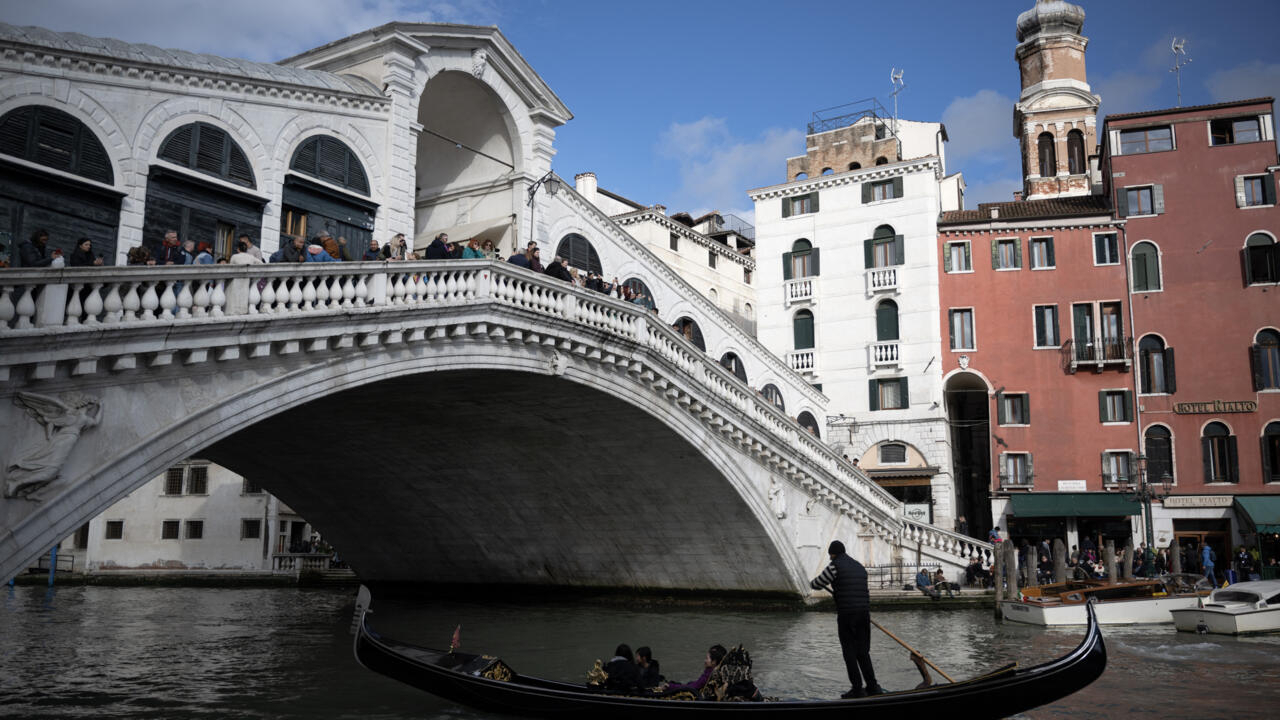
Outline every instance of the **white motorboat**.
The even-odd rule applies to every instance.
[[[1086,606],[1092,598],[1099,624],[1118,625],[1171,623],[1170,611],[1197,607],[1201,599],[1209,594],[1208,582],[1198,575],[1164,575],[1160,578],[1113,583],[1103,580],[1075,580],[1036,587],[1023,588],[1018,599],[1001,601],[1003,619],[1015,622],[1046,626],[1083,625],[1087,622]]]
[[[1236,583],[1214,591],[1202,606],[1171,610],[1172,620],[1179,631],[1237,635],[1280,631],[1280,580],[1265,580]]]

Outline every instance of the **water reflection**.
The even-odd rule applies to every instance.
[[[411,717],[478,718],[486,716],[431,697],[357,667],[350,654],[350,591],[259,589],[17,587],[0,594],[0,714],[27,717],[407,718]],[[753,654],[757,683],[767,694],[785,697],[835,697],[847,684],[831,613],[700,608],[629,609],[563,601],[531,605],[375,600],[375,624],[383,633],[423,644],[446,647],[455,626],[461,624],[464,650],[498,652],[518,671],[579,682],[595,658],[607,659],[617,642],[651,646],[667,677],[687,681],[698,675],[706,648],[712,643],[745,644]],[[1280,681],[1280,637],[1229,638],[1175,633],[1170,626],[1106,629],[1110,666],[1100,681],[1072,697],[1026,714],[1030,718],[1128,718],[1136,714],[1176,718],[1230,718],[1273,708]],[[873,614],[876,619],[956,679],[1010,662],[1033,664],[1065,653],[1081,639],[1079,629],[1050,630],[992,622],[990,610],[921,609]],[[873,628],[872,653],[880,683],[891,689],[913,687],[920,679],[905,650]]]

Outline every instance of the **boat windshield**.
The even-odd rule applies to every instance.
[[[1221,590],[1214,594],[1213,602],[1228,602],[1255,603],[1261,599],[1257,594],[1249,592],[1236,590]]]

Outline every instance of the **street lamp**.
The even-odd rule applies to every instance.
[[[1139,454],[1135,459],[1139,473],[1139,484],[1136,489],[1127,494],[1127,498],[1142,503],[1144,515],[1145,537],[1147,551],[1144,555],[1142,568],[1143,575],[1149,577],[1154,574],[1154,544],[1152,511],[1151,500],[1160,499],[1168,495],[1168,481],[1171,477],[1168,472],[1162,474],[1160,486],[1155,488],[1148,482],[1147,471],[1148,458],[1143,454]]]
[[[534,200],[537,190],[545,185],[545,190],[549,196],[554,197],[560,189],[561,183],[560,179],[556,176],[552,170],[549,170],[529,188],[528,193],[527,205],[530,207],[530,242],[534,242],[534,220],[536,208],[534,205]],[[519,253],[518,245],[514,250]]]

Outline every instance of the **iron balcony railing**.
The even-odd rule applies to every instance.
[[[1129,366],[1132,362],[1132,337],[1117,337],[1113,338],[1092,338],[1082,341],[1073,338],[1064,342],[1060,349],[1062,368],[1069,374],[1075,373],[1081,365],[1091,366],[1099,372],[1107,365]]]

